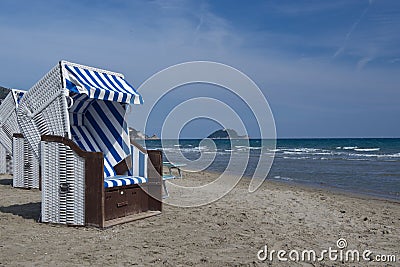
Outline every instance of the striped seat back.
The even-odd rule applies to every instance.
[[[86,151],[97,152],[102,152],[97,143],[93,137],[85,126],[81,125],[82,126],[71,126],[71,132],[72,140],[82,149]],[[108,177],[117,175],[113,167],[107,157],[104,157],[104,177]]]
[[[148,156],[148,154],[143,152],[138,148],[132,145],[131,144],[132,167],[130,171],[130,175],[135,176],[143,177],[147,178]]]

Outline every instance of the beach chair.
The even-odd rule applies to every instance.
[[[0,174],[6,174],[8,173],[7,168],[7,163],[9,156],[7,152],[7,151],[3,145],[2,146],[0,141]],[[2,97],[0,99],[0,107],[1,109],[1,104],[5,97],[7,96],[10,89],[4,88],[0,88]],[[4,98],[3,96],[4,94]]]
[[[39,164],[38,160],[32,157],[32,153],[26,141],[22,138],[18,124],[16,110],[23,96],[26,92],[21,90],[11,89],[10,91],[0,105],[0,142],[6,152],[6,172],[13,175],[13,186],[21,188],[39,188]]]
[[[7,153],[5,147],[2,145],[0,145],[0,174],[6,174],[7,172]]]
[[[163,192],[164,190],[163,198],[165,198],[169,197],[169,192],[167,188],[166,181],[178,178],[182,180],[182,176],[181,167],[186,166],[186,164],[182,164],[172,163],[168,161],[164,161],[162,166],[168,168],[168,174],[163,174],[162,180],[163,184]],[[176,168],[178,176],[174,175],[172,171],[174,168],[175,170]]]
[[[168,161],[164,161],[163,164],[163,166],[168,168],[169,173],[168,176],[174,176],[172,177],[182,179],[182,173],[181,168],[187,165],[185,164],[173,163]],[[173,175],[172,170],[176,168],[178,175]]]
[[[151,216],[161,214],[162,154],[157,150],[146,150],[135,143],[131,148],[126,118],[126,112],[129,104],[142,104],[142,98],[125,79],[122,74],[64,61],[60,62],[29,90],[22,100],[18,108],[18,120],[24,137],[31,146],[35,156],[39,159],[41,164],[42,203],[41,222],[105,227]]]

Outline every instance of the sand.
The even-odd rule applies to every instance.
[[[242,180],[232,192],[218,201],[211,204],[195,208],[182,208],[165,205],[162,215],[101,230],[94,228],[44,224],[37,222],[40,212],[40,191],[15,189],[11,187],[11,176],[0,176],[0,265],[9,266],[69,266],[78,265],[91,266],[108,265],[129,266],[133,265],[156,266],[400,266],[400,203],[312,188],[308,188],[268,181],[257,191],[251,194],[247,192],[248,180]],[[336,241],[340,238],[345,238],[348,244],[348,249],[371,250],[374,254],[397,255],[397,263],[360,262],[362,263],[331,261],[327,258],[321,262],[280,262],[276,259],[261,261],[256,257],[258,251],[268,244],[268,249],[297,250],[313,249],[319,251],[330,248],[336,249]],[[189,183],[200,179],[209,181],[215,178],[215,174],[201,172],[194,174],[186,173],[182,182]]]

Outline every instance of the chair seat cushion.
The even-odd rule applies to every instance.
[[[119,175],[117,176],[109,177],[105,178],[104,183],[104,187],[107,188],[136,184],[138,184],[147,183],[148,179],[144,177],[136,176],[131,176]]]

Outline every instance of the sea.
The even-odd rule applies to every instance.
[[[227,168],[230,158],[243,156],[249,159],[243,175],[248,178],[253,176],[257,164],[263,164],[261,153],[265,153],[267,157],[273,158],[272,167],[265,178],[280,182],[313,187],[321,187],[336,190],[394,200],[400,200],[400,138],[348,138],[338,139],[277,139],[275,148],[271,147],[271,140],[252,139],[248,140],[238,139],[218,139],[207,142],[197,139],[165,140],[150,140],[142,141],[142,145],[150,149],[162,149],[165,153],[164,160],[174,161],[174,155],[181,155],[186,159],[194,162],[202,160],[204,155],[212,155],[212,160],[210,164],[206,164],[203,170],[221,173]],[[263,150],[261,146],[267,146]]]

